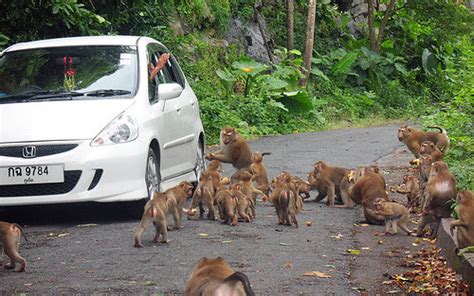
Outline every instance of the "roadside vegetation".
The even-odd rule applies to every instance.
[[[116,0],[112,6],[109,1],[45,0],[1,1],[0,8],[4,13],[0,23],[0,49],[17,42],[67,36],[109,34],[144,35],[163,41],[178,58],[199,98],[208,144],[217,143],[220,128],[225,125],[236,126],[245,137],[319,130],[330,127],[396,120],[417,121],[424,126],[439,125],[446,129],[453,143],[447,160],[458,179],[459,187],[473,188],[474,148],[473,126],[474,106],[474,81],[473,14],[457,1],[414,0],[410,1],[378,1],[367,23],[361,23],[357,37],[349,29],[350,16],[343,9],[350,1],[317,1],[315,32],[309,79],[304,87],[304,57],[308,1],[294,0],[294,17],[293,48],[288,49],[287,12],[286,1],[263,1],[258,11],[267,24],[267,33],[271,37],[275,62],[267,64],[251,59],[239,45],[223,41],[228,33],[230,20],[237,18],[245,25],[255,20],[254,0],[216,0],[176,1]]]

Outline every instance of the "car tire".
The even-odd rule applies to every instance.
[[[206,168],[205,156],[203,144],[201,141],[198,144],[197,149],[196,162],[195,166],[194,171],[196,177],[196,181],[195,183],[197,184],[202,173]]]
[[[148,194],[147,200],[150,200],[153,196],[154,192],[156,192],[160,190],[161,177],[160,172],[159,165],[159,161],[155,153],[152,148],[149,148],[145,173],[145,180],[147,188]]]

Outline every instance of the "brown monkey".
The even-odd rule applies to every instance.
[[[443,160],[443,154],[439,149],[433,142],[429,141],[424,141],[421,143],[420,154],[421,155],[430,155],[432,159],[433,162],[441,160]]]
[[[313,171],[309,173],[308,177],[308,181],[311,185],[312,189],[316,189],[318,192],[318,194],[314,200],[316,202],[318,202],[324,199],[327,195],[328,184],[323,180],[317,172]],[[340,196],[339,188],[336,187],[336,196]]]
[[[186,284],[184,295],[187,296],[215,296],[219,295],[246,296],[255,296],[249,281],[246,275],[240,272],[235,272],[230,265],[225,262],[223,258],[219,257],[215,259],[209,259],[203,256],[196,264]]]
[[[174,199],[174,203],[173,201],[168,202],[169,210],[167,210],[173,214],[174,222],[174,229],[180,229],[182,220],[183,208],[186,201],[188,197],[192,196],[193,192],[193,188],[192,184],[186,181],[182,181],[176,186],[168,189],[164,192],[168,197],[168,199]]]
[[[143,247],[141,242],[141,238],[142,234],[147,226],[151,223],[152,221],[155,227],[155,236],[153,242],[157,243],[159,239],[160,233],[162,237],[161,243],[168,243],[168,232],[167,215],[170,207],[169,204],[177,202],[173,199],[168,197],[167,193],[161,192],[155,192],[153,198],[147,202],[144,208],[144,212],[141,220],[136,230],[134,237],[134,247]]]
[[[407,208],[403,205],[398,203],[386,201],[385,199],[381,198],[377,198],[374,202],[376,214],[384,216],[385,220],[385,234],[390,234],[390,235],[398,233],[398,226],[410,236],[411,232],[407,227],[407,223],[409,220],[409,213]]]
[[[458,206],[459,219],[450,222],[450,230],[453,235],[453,229],[457,227],[457,234],[458,248],[461,249],[470,246],[474,246],[474,196],[472,192],[467,190],[461,190],[457,195],[456,199]]]
[[[295,201],[296,209],[297,213],[303,211],[303,200],[301,196],[299,195],[298,188],[299,183],[294,181],[296,180],[287,172],[283,171],[277,175],[276,180],[277,181],[285,183],[295,196]]]
[[[314,170],[323,181],[324,183],[328,184],[327,190],[328,202],[328,206],[334,206],[334,204],[336,193],[336,188],[340,189],[341,183],[344,177],[349,171],[348,169],[337,167],[328,166],[324,161],[320,161],[314,164]],[[344,206],[347,207],[351,204],[345,195],[346,200],[343,200]]]
[[[220,173],[221,167],[221,162],[218,160],[214,160],[210,161],[207,167],[206,171],[210,174],[212,178],[212,182],[214,187],[215,188],[219,187],[221,183],[221,177]]]
[[[196,189],[193,194],[191,204],[187,212],[188,216],[194,216],[196,206],[201,202],[208,208],[208,213],[207,217],[211,220],[216,220],[214,205],[214,200],[215,190],[213,184],[213,177],[209,172],[205,171],[201,174],[199,182]]]
[[[237,199],[231,190],[223,189],[218,192],[215,197],[216,202],[218,209],[220,217],[223,221],[223,222],[232,226],[236,226],[238,222],[237,209]]]
[[[375,210],[376,208],[374,203],[377,198],[381,198],[388,201],[388,196],[386,191],[384,178],[379,174],[375,172],[370,168],[367,168],[358,170],[350,175],[355,174],[354,179],[350,178],[352,183],[348,190],[351,199],[357,204],[362,204],[364,209],[364,214],[368,223],[375,224],[383,224],[385,221],[385,217],[376,213]]]
[[[425,193],[426,185],[428,181],[428,178],[430,174],[431,166],[433,162],[431,156],[425,155],[426,156],[421,156],[419,165],[418,169],[420,186],[420,202],[422,206],[425,202],[425,198],[426,194]]]
[[[398,139],[406,145],[410,151],[414,154],[417,159],[420,155],[420,149],[422,141],[430,141],[434,143],[445,155],[449,148],[450,141],[445,130],[443,128],[434,126],[428,128],[434,128],[439,129],[439,132],[425,132],[406,125],[400,127],[398,131]]]
[[[250,222],[255,218],[256,214],[256,209],[255,204],[251,196],[249,196],[245,194],[241,191],[242,185],[240,184],[232,184],[231,187],[231,191],[234,196],[237,200],[237,210],[239,218],[245,222]]]
[[[239,184],[241,184],[241,191],[248,196],[251,196],[254,203],[256,204],[256,199],[257,195],[262,195],[266,200],[269,196],[260,190],[255,188],[253,185],[251,180],[252,176],[250,172],[246,171],[242,171],[240,174],[240,180]]]
[[[255,188],[256,188],[267,194],[270,192],[270,188],[266,169],[263,163],[263,156],[265,155],[269,155],[272,153],[266,152],[262,153],[258,152],[254,152],[253,155],[253,161],[250,167],[250,169],[253,175],[251,180],[256,184]]]
[[[408,205],[409,207],[416,206],[419,204],[420,200],[420,187],[418,179],[414,176],[408,175],[404,175],[403,178],[404,189],[398,188],[395,190],[399,193],[405,194],[407,195]]]
[[[215,159],[227,163],[231,163],[234,167],[238,169],[249,168],[252,163],[252,154],[250,148],[248,144],[245,140],[234,128],[230,127],[226,127],[221,130],[221,144],[223,145],[223,149],[214,153],[210,153],[205,157],[209,160],[213,160]]]
[[[296,188],[298,196],[299,196],[303,199],[306,199],[310,197],[310,193],[309,193],[312,187],[310,183],[309,182],[304,180],[301,178],[296,176],[292,176],[291,179]]]
[[[296,196],[292,190],[289,188],[289,184],[277,179],[273,184],[273,189],[270,198],[270,200],[274,206],[277,214],[280,225],[284,225],[291,226],[292,222],[298,229],[298,223],[296,219],[297,208],[296,203]],[[290,220],[289,216],[291,216],[291,222]]]
[[[19,225],[15,223],[11,223],[0,221],[0,237],[1,247],[0,258],[4,251],[10,259],[10,263],[6,264],[5,267],[7,269],[14,269],[16,263],[20,263],[20,268],[16,271],[20,272],[24,272],[26,267],[26,260],[22,257],[19,254],[20,237],[22,234],[26,241],[28,240],[23,229]]]
[[[425,197],[424,204],[422,204],[423,212],[422,218],[418,224],[417,232],[417,236],[422,236],[424,230],[427,225],[434,223],[431,236],[432,238],[436,237],[441,218],[445,218],[450,217],[451,211],[450,205],[451,203],[451,199],[455,198],[457,193],[456,188],[456,181],[453,175],[449,171],[447,164],[441,161],[439,161],[432,164],[428,180],[425,191]]]

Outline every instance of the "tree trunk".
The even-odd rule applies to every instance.
[[[370,48],[372,51],[376,51],[376,44],[377,42],[375,38],[374,18],[374,5],[373,0],[369,0],[367,1],[368,5],[368,26],[369,34]]]
[[[290,50],[294,48],[294,0],[287,0],[287,46],[288,50]]]
[[[256,0],[255,4],[254,5],[254,9],[255,21],[257,22],[260,32],[261,33],[263,42],[268,55],[269,59],[272,64],[274,64],[274,61],[272,51],[271,51],[269,43],[266,37],[265,30],[264,32],[262,21],[262,16],[260,15],[260,11],[263,6],[263,4],[261,0]]]
[[[306,38],[306,42],[304,56],[304,64],[305,78],[302,82],[302,86],[306,86],[311,70],[311,65],[314,37],[315,20],[316,12],[316,0],[309,0],[308,10],[307,23]]]
[[[383,40],[384,31],[388,21],[388,19],[390,16],[394,8],[396,1],[397,0],[391,0],[384,14],[384,16],[381,23],[378,34],[375,49],[374,51],[379,52],[381,48],[381,44]]]

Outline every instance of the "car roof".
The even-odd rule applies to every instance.
[[[18,43],[11,46],[7,48],[4,52],[47,47],[77,46],[98,45],[121,45],[130,46],[137,45],[139,39],[142,38],[153,40],[153,39],[145,37],[135,36],[93,36],[71,37],[51,39],[35,41]]]

